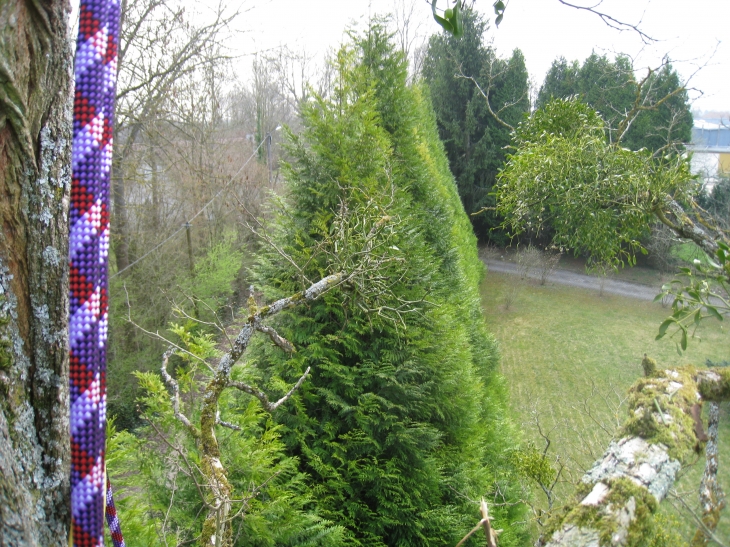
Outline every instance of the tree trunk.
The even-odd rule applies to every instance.
[[[113,205],[112,228],[114,246],[114,252],[116,259],[117,273],[128,267],[130,263],[129,250],[129,236],[125,178],[126,174],[123,168],[123,158],[115,156],[112,173],[112,193]]]
[[[68,212],[71,176],[72,62],[67,20],[69,5],[63,0],[40,2],[5,0],[0,9],[0,185],[0,365],[0,546],[45,546],[66,544],[70,520],[69,467],[70,457],[69,430],[67,317],[68,313]]]

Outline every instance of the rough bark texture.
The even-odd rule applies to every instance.
[[[67,214],[71,175],[70,170],[72,98],[72,66],[67,20],[69,8],[65,0],[34,1],[30,0],[6,0],[0,3],[0,219],[3,228],[0,237],[0,546],[44,546],[65,544],[70,518],[69,496],[68,371],[67,323],[68,311],[68,233]]]
[[[714,533],[719,522],[721,512],[726,505],[723,492],[717,478],[719,464],[718,443],[719,415],[719,404],[713,401],[709,406],[708,429],[708,441],[705,448],[706,460],[706,465],[699,489],[699,496],[702,509],[702,522],[709,532]],[[704,528],[700,527],[695,534],[690,545],[692,547],[704,547],[710,543]]]
[[[700,442],[704,435],[698,423],[697,405],[704,401],[717,402],[730,399],[730,370],[718,371],[684,367],[667,370],[656,370],[649,376],[638,380],[630,390],[629,417],[624,424],[619,440],[611,443],[606,452],[583,477],[578,487],[574,501],[566,506],[549,521],[545,536],[537,544],[548,547],[631,547],[645,544],[648,535],[652,529],[652,515],[670,490],[681,463],[689,461],[700,448]]]

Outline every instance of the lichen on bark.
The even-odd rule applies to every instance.
[[[548,524],[548,531],[551,535],[558,530],[562,530],[561,541],[565,541],[566,535],[573,536],[574,543],[580,535],[584,537],[582,545],[589,545],[597,539],[597,546],[617,546],[636,547],[643,544],[653,528],[652,516],[658,507],[657,501],[648,491],[627,478],[617,478],[590,485],[585,485],[576,492],[575,503],[564,508],[564,514]],[[598,485],[602,486],[600,495],[591,499],[591,495]],[[547,546],[554,545],[551,541]]]
[[[583,477],[573,500],[552,516],[538,545],[553,547],[633,547],[646,544],[653,531],[653,515],[658,505],[667,495],[681,466],[692,460],[706,438],[702,426],[699,410],[703,401],[730,400],[730,371],[687,367],[657,368],[647,377],[637,380],[630,390],[627,419],[620,431],[619,439],[611,443],[604,454]]]
[[[68,308],[67,280],[68,226],[67,214],[70,185],[72,70],[66,1],[54,0],[43,3],[9,0],[0,8],[0,171],[3,175],[0,184],[0,268],[2,367],[0,377],[0,468],[0,536],[4,545],[54,545],[65,543],[69,525],[68,354],[67,336]]]

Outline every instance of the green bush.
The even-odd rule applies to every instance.
[[[112,423],[108,430],[107,465],[116,495],[116,502],[126,543],[129,547],[155,547],[159,545],[197,543],[206,514],[204,502],[208,492],[200,469],[201,450],[174,416],[170,394],[157,373],[137,372],[136,376],[141,386],[142,426],[133,434],[127,431],[117,431]],[[221,448],[221,460],[235,495],[232,505],[234,546],[238,547],[309,546],[340,546],[344,530],[320,518],[312,509],[312,497],[297,466],[297,459],[285,454],[280,432],[282,427],[271,421],[257,402],[245,401],[242,405],[229,394],[220,398],[220,409],[240,430],[220,429],[216,432]],[[210,334],[197,334],[182,326],[173,326],[176,343],[190,353],[179,352],[174,359],[178,365],[174,373],[181,390],[182,410],[193,423],[200,423],[199,397],[210,376],[198,359],[216,357],[215,342]]]

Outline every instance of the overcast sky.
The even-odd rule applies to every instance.
[[[524,53],[531,78],[538,88],[553,59],[562,55],[569,60],[586,58],[593,50],[613,56],[614,52],[624,53],[635,59],[635,67],[656,66],[665,54],[669,55],[683,78],[693,75],[699,65],[710,63],[691,79],[690,86],[703,90],[704,94],[694,102],[694,107],[703,110],[730,110],[730,46],[721,40],[730,34],[730,0],[604,0],[599,9],[620,20],[639,25],[641,29],[658,41],[647,47],[635,32],[619,32],[606,26],[596,15],[564,6],[556,0],[509,0],[503,21],[498,29],[491,26],[487,35],[501,56],[509,55],[513,48],[519,47]],[[304,46],[310,53],[321,53],[342,42],[344,29],[355,21],[362,28],[369,16],[391,12],[402,2],[409,4],[410,0],[261,0],[255,3],[246,2],[243,9],[248,9],[237,25],[244,33],[236,39],[238,52],[248,53],[285,44],[295,48]],[[414,0],[416,13],[424,24],[421,28],[424,33],[438,32],[438,27],[431,17],[430,3],[425,0]],[[493,20],[492,0],[476,0],[476,8]],[[439,0],[439,6],[445,7],[447,0]]]
[[[602,0],[598,9],[620,20],[637,25],[656,41],[647,46],[634,31],[620,32],[607,26],[594,14],[561,5],[557,0],[506,0],[507,8],[500,29],[490,25],[487,36],[501,56],[508,56],[514,48],[520,48],[524,54],[532,82],[539,88],[552,61],[559,56],[582,61],[594,50],[600,54],[625,53],[635,60],[634,66],[641,73],[644,66],[656,67],[667,54],[683,78],[691,78],[689,86],[701,91],[690,92],[694,109],[730,111],[730,43],[723,43],[725,37],[730,42],[730,0]],[[424,35],[438,32],[439,28],[431,17],[430,2],[421,0],[222,0],[232,7],[240,3],[242,13],[235,25],[237,32],[231,42],[232,52],[242,56],[236,64],[240,74],[245,77],[253,53],[286,45],[295,49],[305,48],[310,54],[324,55],[328,48],[335,48],[345,39],[344,30],[353,24],[363,28],[371,15],[391,13],[400,6],[414,4],[414,14]],[[493,21],[492,0],[476,0],[475,7]],[[217,3],[198,0],[180,0],[192,7],[191,11],[206,11],[206,7]],[[438,6],[443,7],[454,0],[438,0]],[[572,0],[574,4],[591,5],[587,0]],[[70,0],[75,9],[79,0]]]

